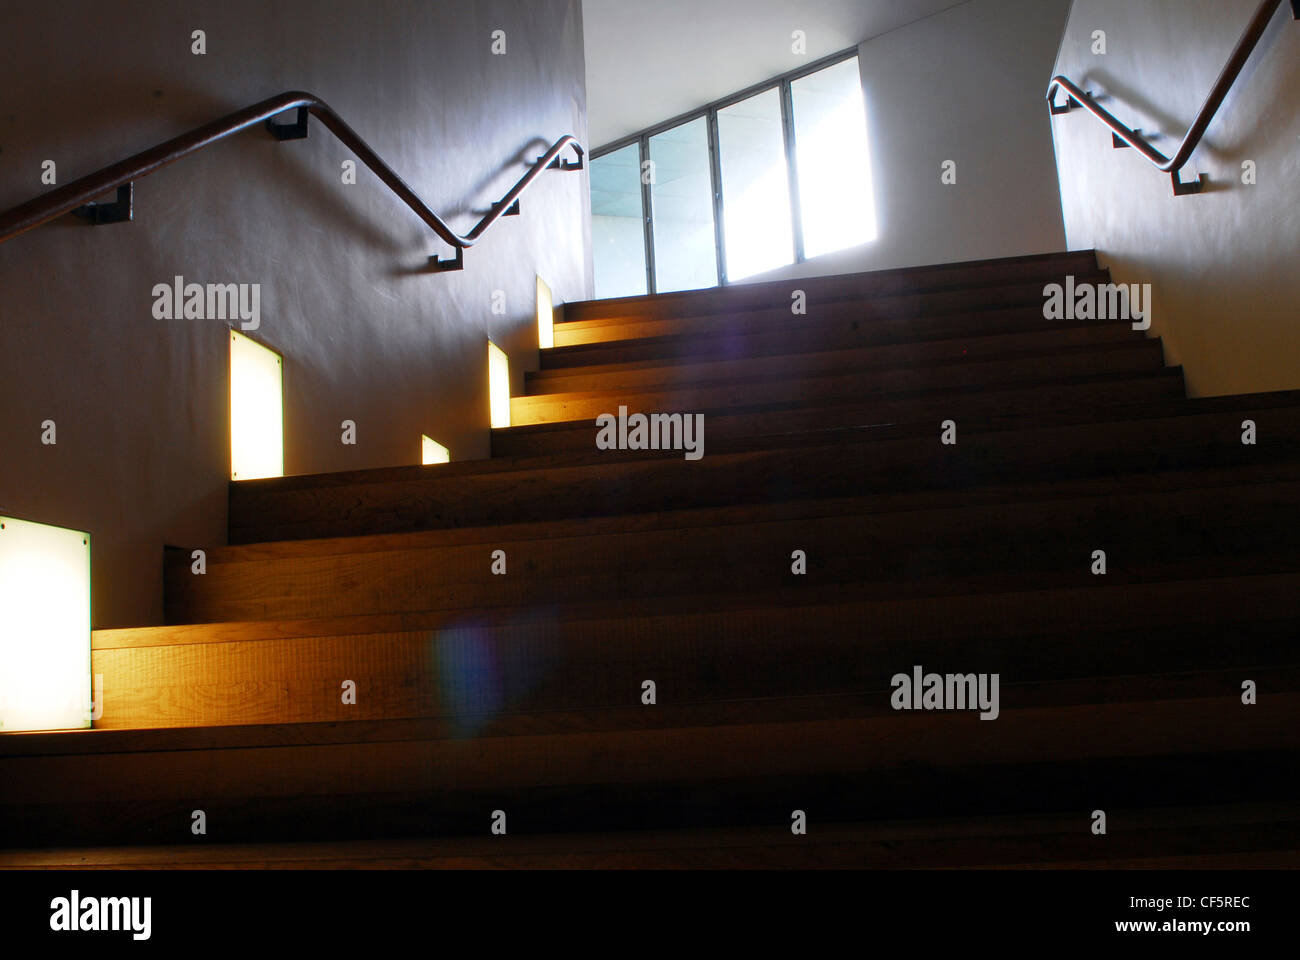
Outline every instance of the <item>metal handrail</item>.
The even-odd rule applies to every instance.
[[[1053,78],[1046,94],[1052,115],[1061,114],[1081,106],[1103,122],[1112,131],[1114,147],[1132,147],[1161,171],[1171,175],[1175,196],[1202,193],[1207,179],[1203,174],[1196,181],[1184,182],[1178,174],[1187,163],[1260,40],[1275,13],[1285,0],[1265,0],[1260,5],[1175,154],[1170,157],[1155,149],[1139,130],[1131,129],[1098,104],[1089,91],[1085,91],[1066,77],[1059,75]],[[1058,88],[1064,89],[1069,96],[1065,104],[1059,106],[1055,101]],[[1294,18],[1300,19],[1300,0],[1291,0]]]
[[[310,93],[292,90],[240,110],[121,161],[0,214],[0,243],[73,211],[96,223],[110,223],[133,219],[133,181],[219,141],[263,122],[280,141],[307,137],[308,114],[314,115],[445,242],[456,249],[455,257],[446,260],[430,257],[431,270],[462,269],[464,250],[474,245],[499,217],[518,213],[518,198],[544,169],[582,170],[585,151],[572,134],[559,138],[469,232],[461,236],[448,226],[374,150],[324,102]],[[274,124],[274,117],[297,108],[297,121],[290,124]],[[119,200],[113,204],[91,202],[117,188]],[[560,161],[560,154],[570,146],[578,159]]]

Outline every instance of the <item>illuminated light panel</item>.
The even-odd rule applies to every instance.
[[[0,732],[86,728],[92,723],[90,592],[90,548],[86,533],[0,516]]]
[[[511,426],[509,361],[506,353],[489,340],[488,345],[488,358],[490,401],[490,420],[492,428],[502,428]]]
[[[422,464],[426,465],[446,463],[450,462],[450,454],[448,448],[436,442],[426,435],[421,435],[422,449]]]
[[[282,358],[273,351],[235,331],[231,331],[230,377],[231,393],[231,478],[243,480],[283,476],[283,443]]]
[[[554,347],[554,302],[552,292],[549,286],[539,275],[537,281],[537,313],[539,349],[549,349]]]

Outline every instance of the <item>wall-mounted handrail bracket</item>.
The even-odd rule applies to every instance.
[[[296,120],[291,123],[277,123],[274,118],[269,118],[265,121],[265,125],[269,132],[279,141],[295,140],[308,138],[309,133],[308,126],[310,113],[307,107],[298,107],[296,113]]]
[[[1194,181],[1183,181],[1179,171],[1173,171],[1170,175],[1172,180],[1174,195],[1179,196],[1192,195],[1202,193],[1208,181],[1208,175],[1200,173]]]
[[[1063,75],[1054,76],[1047,91],[1050,114],[1057,115],[1066,113],[1077,107],[1083,107],[1112,131],[1112,143],[1115,148],[1132,147],[1160,171],[1171,174],[1175,197],[1202,193],[1208,180],[1204,173],[1192,181],[1183,181],[1178,173],[1188,163],[1225,99],[1250,58],[1283,0],[1262,0],[1253,18],[1238,42],[1215,84],[1173,156],[1168,156],[1156,149],[1136,129],[1131,129],[1098,103],[1098,99]],[[1059,88],[1067,93],[1067,102],[1059,106],[1055,99]],[[1290,0],[1295,19],[1300,19],[1300,0]]]
[[[1114,149],[1128,149],[1131,145],[1122,138],[1116,133],[1112,132],[1112,145]],[[1140,135],[1142,130],[1135,128],[1132,133]]]
[[[89,202],[73,210],[73,214],[86,220],[95,225],[133,221],[133,181],[117,188],[116,200],[111,202]]]
[[[571,160],[556,158],[547,165],[547,169],[551,169],[571,171],[581,171],[584,167],[584,160],[585,154],[581,147],[574,144],[574,151],[577,157],[575,160]],[[537,158],[536,163],[539,163],[545,160],[544,156]]]
[[[455,256],[451,258],[440,258],[435,255],[430,257],[428,263],[428,271],[433,272],[444,272],[459,271],[464,269],[464,247],[457,246]]]
[[[1066,103],[1058,105],[1055,101],[1054,95],[1049,98],[1049,107],[1051,115],[1059,115],[1068,113],[1073,110],[1081,107],[1082,105],[1074,96],[1067,96]],[[1091,97],[1093,92],[1085,90],[1085,96]]]
[[[520,202],[517,198],[512,204],[503,211],[502,216],[517,216],[521,214]]]

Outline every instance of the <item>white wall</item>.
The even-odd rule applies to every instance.
[[[1066,248],[1045,93],[1067,16],[1069,0],[972,0],[860,44],[860,52],[879,233],[877,241],[750,278],[746,282],[1050,252]],[[948,159],[957,162],[956,185],[941,184],[941,165]]]
[[[225,542],[229,474],[228,323],[153,317],[153,287],[181,274],[188,283],[260,283],[262,323],[253,336],[284,356],[285,469],[292,474],[419,463],[422,433],[448,446],[457,461],[489,454],[486,337],[510,353],[516,391],[537,359],[536,274],[548,280],[559,302],[590,294],[589,193],[586,174],[547,173],[522,198],[522,215],[499,221],[455,273],[424,273],[428,253],[449,251],[360,163],[355,184],[344,184],[340,169],[351,153],[314,119],[308,139],[279,143],[262,129],[249,130],[137,182],[135,222],[91,228],[66,217],[0,245],[0,513],[91,532],[95,625],[103,628],[161,621],[163,545],[206,547]],[[222,115],[289,89],[305,89],[328,101],[456,230],[467,231],[555,137],[572,132],[585,140],[581,12],[579,0],[498,0],[472,3],[381,0],[324,6],[315,0],[133,0],[131,4],[62,0],[52,4],[3,4],[0,68],[0,211],[54,189],[39,182],[43,160],[56,160],[59,186]],[[492,30],[508,32],[508,55],[491,53]],[[206,29],[207,53],[191,53],[191,30]],[[41,422],[55,420],[57,445],[41,444]],[[340,443],[345,418],[357,426],[356,445]],[[497,290],[505,292],[505,315],[492,312]]]
[[[1072,249],[1095,247],[1120,281],[1152,283],[1153,334],[1163,337],[1168,362],[1183,364],[1192,395],[1213,395],[1300,388],[1300,165],[1300,26],[1284,3],[1184,174],[1208,173],[1212,184],[1204,195],[1173,198],[1170,181],[1131,150],[1113,150],[1108,129],[1080,110],[1055,118],[1054,125],[1068,243]],[[1154,145],[1167,154],[1175,151],[1259,2],[1254,0],[1075,0],[1057,70],[1098,94],[1107,94],[1106,107],[1128,125],[1161,135]],[[1257,185],[1242,184],[1242,163],[1249,160],[1257,166]],[[1092,34],[1106,31],[1106,55],[1092,54]]]

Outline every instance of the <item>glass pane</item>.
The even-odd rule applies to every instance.
[[[590,162],[595,295],[597,299],[647,294],[639,145],[634,143]]]
[[[867,137],[865,112],[858,58],[853,57],[791,83],[802,226],[805,254],[809,258],[873,240],[878,236]]]
[[[774,88],[717,111],[724,223],[726,271],[729,280],[738,280],[794,262],[789,187],[782,123],[779,88]]]
[[[650,138],[649,151],[653,166],[652,193],[656,291],[664,292],[713,286],[718,283],[710,165],[706,119],[702,116]]]

